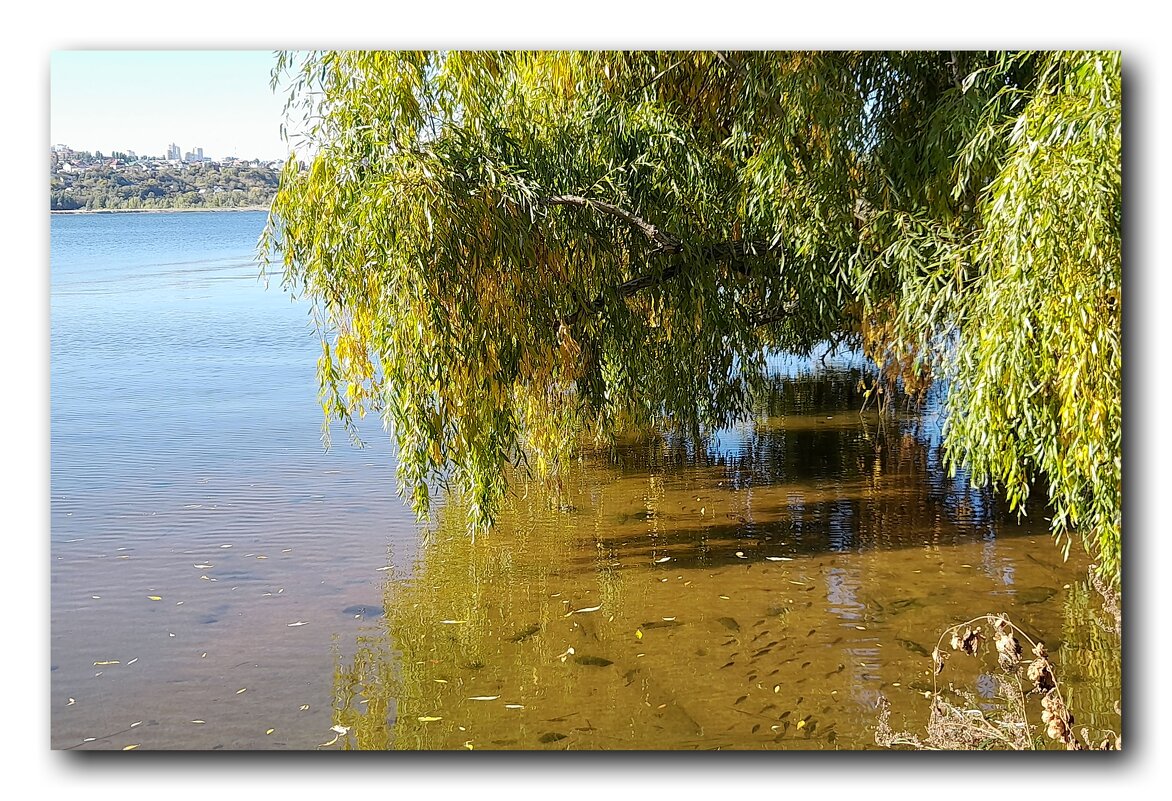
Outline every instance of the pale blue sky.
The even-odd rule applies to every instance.
[[[54,51],[50,68],[50,145],[65,144],[76,150],[100,151],[131,150],[140,155],[162,156],[173,141],[185,152],[201,146],[207,158],[227,157],[281,159],[290,151],[280,138],[284,94],[270,90],[269,81],[275,57],[272,51],[172,51]]]

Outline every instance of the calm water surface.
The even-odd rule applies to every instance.
[[[1080,725],[1120,728],[1112,703],[1120,694],[1119,640],[1102,629],[1078,554],[1064,564],[1040,519],[1017,520],[940,469],[936,418],[887,420],[859,412],[861,363],[847,356],[812,362],[778,359],[777,377],[756,418],[696,449],[665,441],[623,443],[612,457],[589,453],[565,474],[561,490],[519,480],[498,528],[470,543],[456,502],[425,527],[417,526],[394,494],[393,457],[374,428],[369,449],[322,450],[313,366],[319,349],[304,306],[258,283],[251,255],[264,215],[230,213],[54,216],[52,223],[52,747],[89,749],[432,748],[514,749],[871,748],[879,696],[891,700],[893,726],[922,733],[932,684],[928,656],[944,627],[987,612],[1003,612],[1051,648]],[[957,655],[940,678],[968,687],[984,705],[996,705],[992,665]]]

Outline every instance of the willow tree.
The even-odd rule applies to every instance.
[[[261,247],[281,260],[288,289],[313,299],[322,336],[319,376],[326,415],[353,430],[356,417],[377,411],[397,444],[400,485],[418,515],[427,515],[436,487],[464,495],[472,529],[492,523],[512,464],[550,477],[583,443],[607,443],[623,431],[655,429],[696,436],[744,416],[771,350],[806,352],[827,340],[861,345],[892,384],[914,394],[931,381],[948,381],[947,458],[1021,507],[1033,486],[1047,487],[1055,535],[1065,548],[1080,535],[1108,575],[1119,576],[1121,498],[1121,170],[1120,59],[1117,53],[828,52],[327,52],[279,55],[273,81],[291,86],[287,112],[299,120],[313,163],[286,167]]]

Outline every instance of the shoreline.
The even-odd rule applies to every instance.
[[[173,208],[127,209],[70,209],[50,210],[50,214],[118,214],[129,213],[133,214],[150,213],[175,213],[198,212],[202,213],[215,212],[249,212],[262,211],[266,212],[270,210],[270,206],[242,206],[238,207],[217,207]]]

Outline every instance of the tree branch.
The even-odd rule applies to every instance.
[[[593,208],[621,219],[639,231],[656,246],[657,250],[666,253],[679,253],[682,249],[678,240],[662,231],[644,219],[627,210],[603,201],[572,195],[560,195],[542,198],[542,202],[549,205],[571,206],[581,208]]]
[[[556,324],[570,327],[580,321],[584,315],[600,311],[604,308],[608,296],[629,297],[646,288],[663,283],[678,276],[684,267],[683,256],[700,261],[728,261],[734,270],[743,275],[749,275],[750,271],[742,262],[749,256],[783,253],[783,246],[762,241],[735,240],[709,244],[686,251],[679,239],[628,210],[607,202],[575,195],[557,195],[540,198],[543,204],[597,210],[622,220],[642,234],[654,245],[652,255],[664,254],[673,257],[672,261],[661,270],[645,274],[600,292],[593,298],[583,303],[573,312],[560,318]],[[759,325],[774,321],[778,318],[765,319]]]
[[[730,241],[708,245],[686,254],[682,250],[675,252],[672,261],[660,271],[648,273],[598,293],[594,298],[582,304],[572,313],[561,318],[559,324],[570,327],[580,321],[584,315],[600,311],[605,307],[607,298],[612,295],[621,298],[630,297],[643,289],[663,283],[676,277],[682,272],[686,262],[683,257],[695,255],[699,261],[729,259],[734,270],[742,275],[750,275],[750,270],[740,262],[748,255],[779,255],[784,251],[780,244],[775,246],[762,242]],[[782,315],[763,319],[755,325],[767,324],[793,313],[787,308]]]

